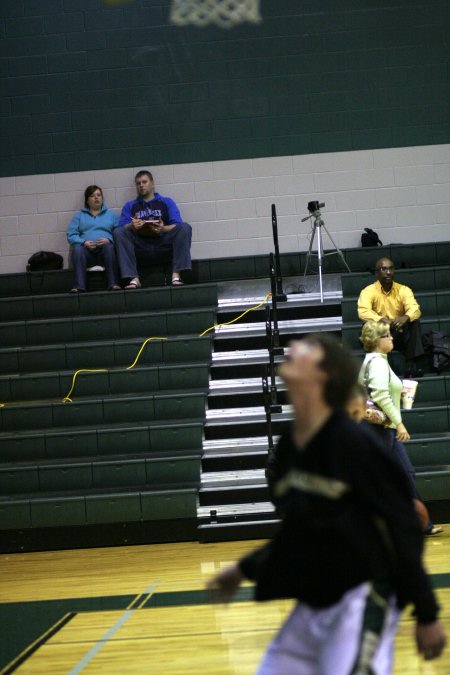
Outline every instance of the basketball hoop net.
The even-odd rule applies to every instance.
[[[260,8],[260,0],[172,0],[172,4],[170,16],[170,22],[178,26],[191,25],[203,27],[209,24],[215,24],[222,28],[230,28],[237,24],[247,21],[253,23],[257,23],[261,22]]]

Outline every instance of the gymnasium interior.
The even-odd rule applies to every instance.
[[[422,332],[450,336],[450,237],[448,89],[448,3],[441,0],[324,0],[2,0],[0,7],[1,58],[0,123],[0,587],[0,673],[165,673],[254,674],[265,648],[292,607],[290,600],[256,604],[251,583],[244,584],[228,606],[211,603],[204,586],[212,575],[275,534],[280,520],[270,499],[265,473],[268,455],[293,413],[277,371],[290,341],[318,331],[333,334],[362,362],[357,301],[360,290],[374,280],[375,261],[385,257],[395,261],[395,280],[412,288],[420,305]],[[89,184],[101,185],[107,206],[119,215],[122,205],[135,197],[134,175],[142,168],[152,171],[157,191],[174,199],[192,230],[192,270],[183,273],[184,286],[172,287],[168,262],[139,269],[142,289],[109,292],[102,271],[89,271],[87,293],[69,294],[73,274],[65,231]],[[425,562],[441,606],[441,621],[450,637],[450,359],[438,361],[431,349],[424,353],[414,406],[402,413],[411,438],[406,447],[416,471],[416,484],[432,517],[444,531],[425,540]],[[450,673],[450,650],[428,664],[415,651],[411,608],[405,609],[396,640],[395,675]],[[28,259],[39,250],[61,254],[63,269],[28,272]],[[364,228],[376,230],[381,246],[361,246]],[[404,373],[405,357],[395,350],[389,360],[395,372]],[[311,214],[310,200],[320,203],[320,220]]]

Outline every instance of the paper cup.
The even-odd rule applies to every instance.
[[[402,405],[403,409],[410,409],[413,407],[416,391],[418,385],[418,381],[408,379],[404,379],[402,383],[402,390],[401,395]]]

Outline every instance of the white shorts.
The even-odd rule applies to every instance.
[[[394,640],[400,614],[395,602],[395,596],[388,595],[375,585],[368,583],[364,583],[346,593],[337,604],[322,610],[316,610],[299,602],[269,646],[256,674],[261,675],[386,675],[392,672]]]

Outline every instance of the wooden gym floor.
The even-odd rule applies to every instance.
[[[170,674],[244,675],[253,673],[267,644],[291,607],[288,601],[257,604],[251,601],[251,586],[242,588],[236,601],[227,606],[209,604],[203,590],[205,582],[215,571],[252,549],[258,543],[245,541],[214,544],[188,543],[0,555],[0,673],[67,674],[85,673]],[[426,540],[426,561],[442,606],[442,618],[450,639],[450,525],[445,525],[443,534]],[[407,609],[403,616],[398,636],[395,673],[407,675],[447,675],[450,671],[450,646],[440,660],[424,664],[416,655],[413,640],[414,624]]]

